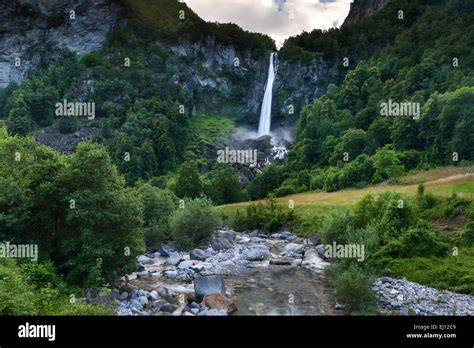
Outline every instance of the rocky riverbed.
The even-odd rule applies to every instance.
[[[440,315],[474,315],[474,297],[467,295],[459,294],[447,291],[442,291],[403,279],[395,279],[387,277],[382,277],[377,279],[372,288],[377,294],[379,301],[379,305],[382,310],[401,315],[427,315],[431,316]]]
[[[116,313],[124,316],[141,315],[207,316],[230,315],[343,315],[348,314],[341,305],[337,303],[322,271],[329,264],[322,257],[324,248],[316,235],[304,240],[286,231],[269,235],[262,234],[257,231],[241,233],[230,230],[220,230],[207,248],[195,249],[189,252],[176,251],[172,244],[162,244],[154,251],[138,257],[140,271],[125,276],[117,283],[110,296],[117,304]],[[474,297],[445,291],[441,291],[402,279],[383,277],[376,280],[372,288],[378,298],[379,312],[395,315],[474,315]]]
[[[192,316],[237,314],[242,315],[331,315],[344,314],[335,308],[335,301],[321,272],[328,263],[318,256],[315,246],[319,239],[304,240],[286,231],[269,235],[261,234],[257,231],[246,233],[238,233],[231,230],[220,230],[206,249],[195,249],[188,253],[176,251],[171,244],[163,244],[155,251],[139,257],[138,261],[141,267],[141,271],[123,277],[114,292],[120,302],[116,310],[118,315],[181,315]]]

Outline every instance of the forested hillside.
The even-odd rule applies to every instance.
[[[324,243],[366,243],[371,260],[367,265],[339,262],[332,267],[334,284],[347,307],[360,313],[374,313],[369,287],[372,273],[406,276],[423,283],[472,295],[473,215],[472,198],[455,196],[441,197],[425,192],[422,184],[411,198],[394,191],[365,197],[352,207],[342,203],[343,211],[311,211],[300,216],[273,198],[304,192],[329,192],[347,188],[363,188],[373,185],[402,184],[404,175],[444,166],[466,167],[474,162],[474,2],[461,0],[393,0],[374,14],[327,31],[315,30],[288,39],[279,51],[280,67],[276,78],[274,106],[276,125],[296,130],[286,158],[266,162],[254,170],[217,162],[217,151],[229,145],[237,126],[256,128],[268,66],[268,55],[277,48],[267,35],[246,32],[234,24],[206,23],[184,4],[174,0],[119,0],[103,3],[121,14],[101,46],[78,55],[64,47],[48,58],[48,48],[31,57],[30,67],[40,64],[0,90],[0,239],[14,243],[36,243],[40,248],[39,263],[9,261],[0,263],[0,293],[0,314],[110,314],[112,310],[69,301],[71,294],[81,296],[86,288],[108,289],[122,276],[137,271],[137,257],[169,240],[185,251],[206,245],[222,222],[239,231],[258,229],[266,233],[289,229],[302,238],[318,231]],[[34,5],[21,2],[4,5],[17,18],[42,24],[41,35],[66,25],[64,8],[53,15]],[[75,101],[94,104],[94,114],[89,117],[58,117],[56,103]],[[411,262],[426,264],[439,261],[441,269],[427,267],[432,276],[459,268],[461,278],[445,277],[435,283],[410,267]],[[268,198],[268,204],[251,204],[244,210],[219,211],[213,206]],[[445,220],[461,220],[453,234],[439,236],[432,225]],[[463,262],[449,258],[451,248],[460,246]],[[359,304],[350,304],[351,289],[361,289]],[[11,40],[7,30],[0,32],[0,39]],[[359,271],[360,275],[353,284],[348,281]],[[461,182],[471,192],[470,182]]]

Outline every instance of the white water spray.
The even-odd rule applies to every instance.
[[[259,123],[258,134],[259,137],[266,135],[270,135],[271,117],[272,93],[273,85],[275,77],[276,71],[274,67],[274,60],[276,56],[276,53],[271,53],[270,56],[269,69],[267,82],[263,101],[261,111]]]

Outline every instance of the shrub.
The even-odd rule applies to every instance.
[[[449,250],[448,245],[440,241],[438,237],[424,226],[419,226],[419,227],[406,231],[397,239],[391,241],[380,249],[381,250],[374,255],[374,264],[380,265],[386,262],[386,259],[401,258],[408,258],[417,256],[422,257],[429,257],[433,256],[440,257],[446,254]]]
[[[14,261],[8,260],[0,262],[0,315],[38,315],[38,299],[35,293],[34,287],[30,284]]]
[[[282,167],[277,165],[273,164],[264,169],[261,173],[257,174],[253,180],[252,180],[247,188],[249,194],[251,199],[253,200],[262,198],[267,197],[268,194],[274,190],[279,187],[282,182]]]
[[[377,214],[372,216],[366,216],[366,221],[373,221],[371,223],[376,230],[383,244],[387,243],[394,238],[398,237],[401,233],[414,225],[416,221],[410,200],[398,192],[386,191],[380,194],[376,202]]]
[[[220,225],[220,217],[218,213],[207,198],[196,198],[195,200],[186,200],[184,208],[175,210],[170,218],[170,228],[173,239],[178,247],[184,249],[190,249],[194,247],[199,246],[208,241],[214,232]]]
[[[337,262],[326,268],[326,273],[334,284],[337,300],[343,304],[349,311],[356,311],[362,314],[370,314],[374,312],[376,307],[376,298],[374,292],[370,289],[373,282],[372,277],[366,273],[354,263],[349,263]]]
[[[69,134],[74,132],[78,129],[79,121],[77,117],[73,117],[69,116],[70,117],[60,117],[58,123],[57,122],[58,131],[63,134]]]
[[[149,184],[143,184],[137,188],[137,193],[141,199],[143,206],[144,234],[146,239],[146,244],[151,245],[157,242],[165,241],[171,239],[169,224],[169,218],[176,208],[178,198],[170,191],[160,189]]]
[[[474,246],[474,221],[472,221],[467,224],[465,229],[462,234],[462,241],[468,245],[470,246]]]
[[[348,235],[350,231],[354,229],[355,225],[354,217],[350,213],[348,210],[342,210],[332,214],[332,215],[327,218],[322,227],[320,233],[321,239],[324,244],[332,244],[334,241],[338,244],[346,244],[348,241]]]
[[[291,225],[295,220],[294,210],[286,208],[280,204],[271,196],[264,204],[260,203],[256,204],[252,203],[248,205],[244,214],[243,214],[238,210],[233,215],[230,221],[231,227],[238,230],[261,229],[269,232],[273,232],[281,229],[285,226]]]

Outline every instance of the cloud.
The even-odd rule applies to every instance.
[[[343,22],[349,11],[352,0],[185,0],[186,4],[202,18],[207,21],[225,23],[236,23],[244,29],[253,32],[258,32],[270,35],[276,42],[280,46],[286,38],[299,34],[304,31],[310,32],[314,29],[328,29]]]

